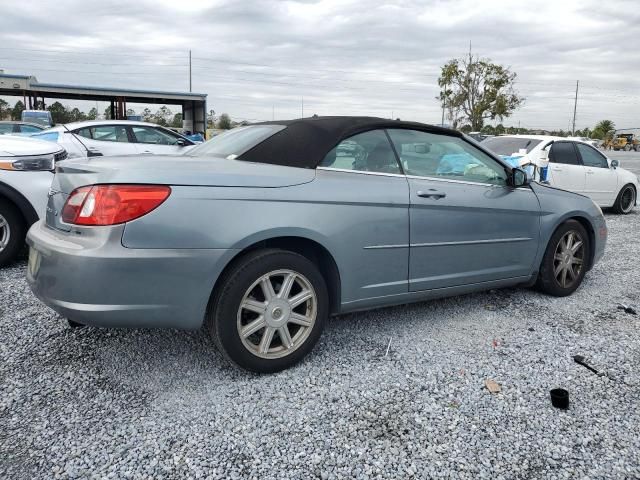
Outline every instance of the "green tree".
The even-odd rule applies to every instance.
[[[93,107],[88,113],[86,117],[88,121],[89,120],[96,120],[98,116],[98,111],[96,107]]]
[[[169,120],[173,114],[169,108],[164,105],[156,111],[152,118],[152,122],[156,123],[160,125],[167,126],[169,122]]]
[[[603,120],[598,122],[594,128],[592,132],[592,137],[596,139],[606,139],[612,137],[615,132],[615,123],[610,120]]]
[[[150,109],[149,108],[145,108],[142,113],[142,117],[143,121],[147,122],[151,122],[152,120],[152,113]]]
[[[22,111],[24,111],[25,107],[24,103],[20,100],[18,100],[13,108],[11,112],[11,116],[13,120],[21,120]]]
[[[232,127],[231,119],[229,115],[225,113],[222,113],[218,119],[217,128],[222,129],[231,129]]]
[[[506,133],[506,129],[501,123],[497,125],[494,130],[496,136],[497,135],[501,135]]]
[[[183,117],[182,113],[176,113],[173,118],[171,122],[171,126],[175,128],[182,128],[183,124]]]
[[[136,113],[134,109],[129,108],[129,109],[126,110],[126,115],[128,119],[129,116],[133,116],[137,114]]]
[[[109,106],[107,106],[104,111],[104,118],[105,120],[109,120],[112,119],[111,116],[111,107]]]
[[[68,112],[68,121],[82,121],[87,119],[87,115],[76,107],[74,108]]]
[[[51,113],[52,119],[54,124],[63,123],[68,123],[70,118],[70,113],[68,112],[66,107],[59,102],[55,102],[46,109]]]
[[[485,135],[495,135],[495,128],[491,125],[484,125],[480,131],[480,132]]]
[[[518,95],[513,86],[517,75],[504,66],[492,63],[490,59],[482,59],[470,53],[467,57],[451,60],[442,67],[438,83],[441,88],[441,92],[437,98],[449,109],[461,109],[465,119],[471,126],[474,131],[481,131],[486,119],[492,119],[509,117],[515,110],[523,104],[524,98]]]
[[[0,120],[3,120],[11,115],[12,110],[9,106],[9,103],[2,99],[0,99]]]

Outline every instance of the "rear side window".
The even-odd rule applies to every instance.
[[[180,137],[156,128],[143,126],[133,126],[132,130],[137,143],[164,145],[176,145],[178,140]]]
[[[576,143],[576,147],[580,153],[582,160],[582,162],[585,166],[603,168],[609,168],[608,162],[606,158],[602,154],[591,147],[584,144]]]
[[[549,155],[549,161],[552,163],[564,164],[573,165],[581,165],[577,155],[575,148],[571,142],[556,142],[552,144],[551,149]]]
[[[191,156],[212,156],[229,157],[236,158],[286,127],[283,125],[255,125],[251,126],[239,127],[225,132],[214,137],[210,140],[191,149],[186,155]]]
[[[124,143],[129,142],[126,127],[121,125],[101,125],[103,126],[88,127],[80,129],[74,132],[79,135],[94,140],[101,141],[120,142]]]
[[[14,125],[12,124],[0,124],[0,134],[9,134],[14,132]]]
[[[339,169],[369,172],[401,174],[400,168],[385,132],[381,130],[374,130],[352,136],[342,141],[327,154],[319,166]]]

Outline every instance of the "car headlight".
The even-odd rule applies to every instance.
[[[62,151],[54,154],[32,155],[26,156],[4,157],[0,157],[0,170],[23,171],[54,171],[56,160],[62,160],[66,158],[66,151]]]

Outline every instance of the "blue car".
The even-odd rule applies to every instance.
[[[534,286],[551,295],[566,296],[574,292],[604,251],[608,231],[601,210],[587,197],[532,182],[522,169],[512,168],[486,149],[452,130],[423,124],[364,117],[323,117],[257,124],[233,129],[178,156],[101,157],[67,161],[56,168],[45,219],[34,225],[27,234],[30,251],[27,279],[35,295],[74,324],[119,327],[205,328],[227,358],[236,365],[257,372],[273,372],[292,366],[312,351],[330,315],[510,286]]]

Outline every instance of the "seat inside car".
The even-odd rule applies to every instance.
[[[116,130],[116,141],[119,142],[128,142],[128,138],[126,130],[124,127],[118,127]]]
[[[368,155],[366,161],[366,167],[368,171],[390,173],[400,173],[395,157],[389,146],[384,143],[379,143]]]

